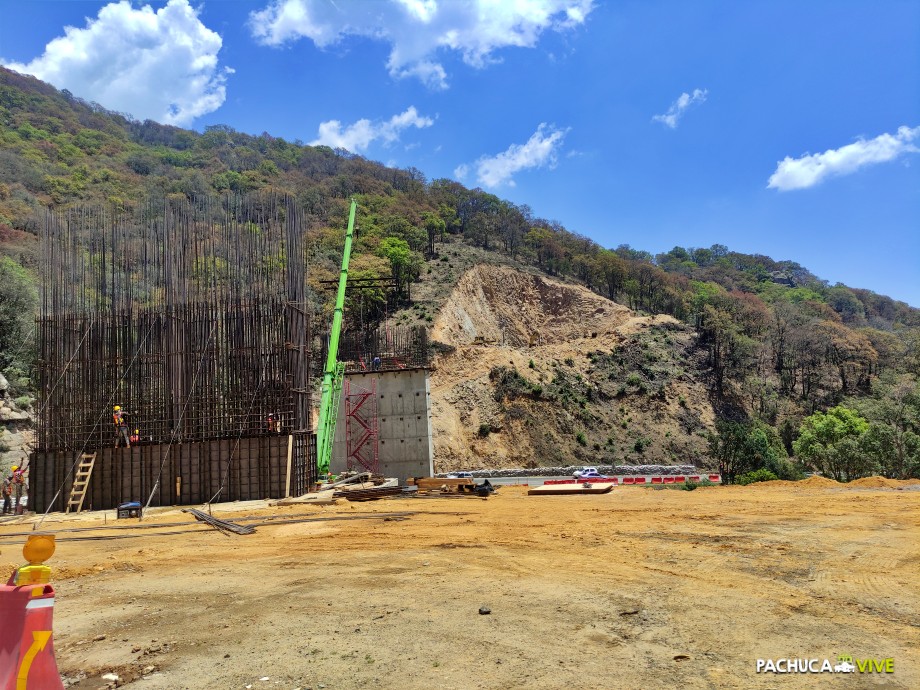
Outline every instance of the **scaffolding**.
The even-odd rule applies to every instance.
[[[348,379],[344,380],[344,398],[346,453],[346,469],[377,474],[379,470],[378,421],[377,410],[376,379],[370,379],[369,388],[359,386]]]

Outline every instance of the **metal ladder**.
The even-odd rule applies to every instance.
[[[65,513],[69,513],[73,507],[74,512],[81,512],[85,496],[87,490],[97,454],[95,453],[81,453],[80,460],[75,476],[69,500],[66,508]]]

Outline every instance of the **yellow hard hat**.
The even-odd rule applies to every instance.
[[[11,471],[15,471],[19,469],[19,466],[12,466],[11,469]]]
[[[116,405],[113,409],[116,411],[120,411],[121,410],[120,406]]]

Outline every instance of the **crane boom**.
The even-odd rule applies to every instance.
[[[319,477],[329,473],[330,468],[338,405],[344,371],[344,363],[337,361],[340,334],[342,323],[349,262],[352,245],[356,205],[356,201],[352,199],[350,208],[348,224],[345,237],[345,243],[327,355],[322,382],[320,409],[317,432],[317,462]]]

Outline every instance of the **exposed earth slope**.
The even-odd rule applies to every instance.
[[[578,463],[705,463],[705,441],[699,433],[714,420],[692,331],[669,316],[641,316],[582,287],[501,266],[477,265],[462,275],[434,322],[433,339],[452,347],[437,359],[431,382],[436,464],[438,471],[461,468],[556,465]]]

